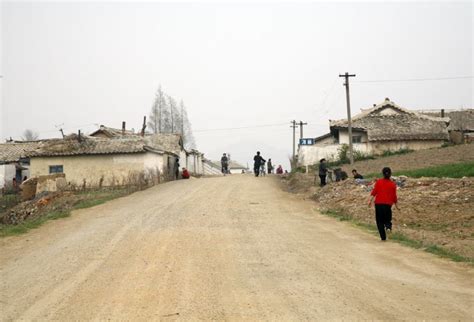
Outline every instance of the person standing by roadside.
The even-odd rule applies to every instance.
[[[228,163],[229,161],[227,156],[226,153],[223,153],[223,156],[221,158],[221,171],[224,175],[228,173]]]
[[[271,174],[273,170],[273,166],[272,163],[271,158],[269,158],[267,164],[268,174]]]
[[[322,187],[326,185],[326,178],[328,170],[326,162],[326,158],[325,160],[324,158],[320,160],[319,168],[320,186]]]
[[[370,208],[374,201],[375,207],[376,223],[382,241],[386,241],[386,232],[390,233],[392,229],[392,206],[393,204],[398,211],[399,209],[397,203],[398,201],[396,191],[396,184],[391,179],[391,169],[385,166],[382,170],[383,178],[377,180],[371,193],[368,205]]]
[[[256,177],[258,177],[260,172],[260,167],[263,162],[266,162],[266,160],[262,158],[259,151],[257,151],[257,153],[254,157],[254,172]]]

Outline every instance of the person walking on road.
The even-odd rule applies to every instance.
[[[272,163],[271,158],[269,158],[267,164],[268,174],[271,174],[273,171],[273,167]]]
[[[390,233],[392,229],[392,206],[393,204],[398,211],[399,209],[397,203],[396,184],[391,179],[391,169],[385,166],[382,170],[383,178],[377,180],[371,193],[368,205],[370,208],[375,198],[375,211],[377,227],[382,241],[386,241],[386,232]]]
[[[326,185],[326,178],[328,170],[326,162],[326,158],[325,160],[324,158],[320,160],[319,168],[320,186],[322,187]]]
[[[224,175],[228,173],[228,163],[229,161],[227,156],[226,153],[223,153],[223,155],[221,159],[221,171]]]
[[[258,177],[259,176],[261,164],[264,162],[266,162],[266,160],[262,158],[259,151],[257,151],[257,153],[254,157],[254,172],[256,177]]]

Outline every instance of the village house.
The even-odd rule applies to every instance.
[[[184,166],[193,175],[204,175],[203,156],[204,154],[195,149],[185,150],[182,142],[175,142],[171,147],[164,142],[157,143],[163,146],[170,151],[172,151],[178,156],[179,172]],[[99,129],[91,133],[90,136],[95,137],[108,139],[127,138],[140,137],[142,133],[136,133],[130,130],[126,130],[126,126],[125,122],[122,122],[122,130],[101,125]],[[174,137],[172,136],[178,137],[182,140],[181,136],[178,134],[166,134],[168,133],[156,134],[144,133],[144,137],[150,137],[152,136],[160,138],[164,138],[169,136]],[[174,147],[181,146],[179,150],[172,148]]]
[[[474,109],[468,109],[464,110],[460,110],[447,112],[445,116],[449,117],[450,121],[448,128],[448,132],[450,133],[450,138],[452,142],[457,144],[464,143],[470,143],[474,142]]]
[[[388,99],[383,102],[369,109],[364,110],[352,118],[352,141],[354,151],[372,155],[381,154],[386,151],[397,151],[403,149],[417,150],[438,147],[449,140],[448,126],[449,118],[426,115],[408,110],[397,105]],[[349,145],[348,124],[347,119],[330,121],[330,132],[320,137],[301,140],[298,151],[298,165],[303,166],[317,164],[322,157],[332,161],[337,158],[338,152],[343,144]]]
[[[6,143],[0,144],[0,191],[12,188],[14,181],[18,186],[23,180],[23,178],[30,176],[30,161],[25,152],[26,151],[34,149],[39,143],[39,141],[12,141]]]
[[[186,162],[185,166],[191,174],[198,175],[203,175],[204,173],[204,167],[203,162],[204,154],[194,149],[190,149],[192,150],[186,151]]]
[[[135,180],[152,180],[171,179],[175,178],[175,164],[183,148],[180,135],[172,134],[164,134],[150,135],[145,137],[139,136],[131,136],[111,138],[85,136],[74,134],[61,139],[52,139],[45,141],[26,153],[30,158],[30,170],[31,176],[39,176],[57,173],[65,173],[68,184],[89,187],[121,185],[131,184]]]

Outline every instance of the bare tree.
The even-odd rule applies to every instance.
[[[39,137],[39,136],[38,132],[34,131],[30,129],[26,129],[23,133],[22,140],[27,141],[34,141],[38,139]]]
[[[192,132],[192,127],[187,114],[186,108],[183,101],[181,100],[180,104],[181,114],[181,134],[183,138],[183,143],[185,148],[188,149],[195,149],[196,145],[194,136]]]
[[[181,99],[179,107],[176,100],[171,96],[164,93],[160,85],[156,93],[153,105],[149,117],[148,126],[153,134],[160,133],[178,133],[182,135],[185,148],[191,149],[196,147],[195,141],[184,103]]]
[[[180,118],[178,110],[176,101],[172,96],[168,96],[168,102],[170,117],[170,126],[169,133],[177,133],[179,130],[179,118]]]
[[[163,132],[163,117],[164,115],[163,111],[166,110],[166,102],[165,95],[160,85],[155,95],[155,97],[151,111],[149,117],[148,125],[151,130],[154,134]]]

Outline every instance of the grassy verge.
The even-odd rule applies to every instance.
[[[393,173],[394,176],[398,176],[403,175],[415,178],[426,177],[451,178],[474,177],[474,162],[466,162],[464,163],[450,164],[430,167],[411,170],[407,170],[397,171]],[[382,176],[380,173],[372,173],[364,177],[371,178]]]
[[[99,205],[111,200],[127,195],[134,191],[129,190],[117,190],[113,191],[92,191],[77,193],[84,198],[69,208],[51,211],[39,217],[32,220],[27,220],[17,225],[0,225],[0,237],[4,237],[18,235],[28,232],[29,230],[37,228],[49,220],[56,220],[62,218],[69,217],[72,211],[74,210],[87,208]]]
[[[464,257],[444,248],[437,245],[429,244],[431,245],[426,245],[421,241],[412,239],[400,232],[394,232],[389,236],[389,240],[394,241],[403,245],[417,249],[420,249],[426,252],[434,254],[440,257],[449,259],[456,262],[464,262],[469,264],[474,265],[474,259],[470,258]],[[340,209],[328,209],[330,210],[321,211],[322,214],[335,218],[341,221],[347,221],[356,226],[368,231],[373,234],[378,236],[378,231],[375,225],[362,222],[354,218]]]

